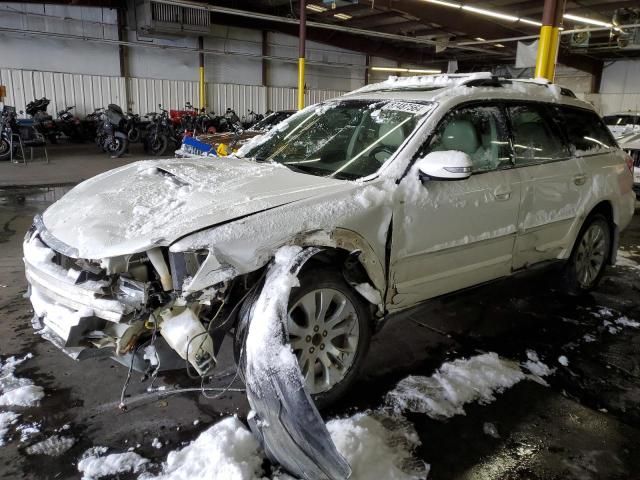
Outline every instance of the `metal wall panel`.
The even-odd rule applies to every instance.
[[[129,97],[129,108],[135,113],[143,115],[150,112],[159,112],[159,104],[165,109],[184,109],[186,103],[188,102],[197,107],[199,104],[199,89],[198,82],[133,78],[126,78]]]
[[[16,107],[18,111],[25,109],[27,103],[37,98],[46,97],[51,100],[48,110],[49,114],[55,116],[56,112],[68,106],[75,106],[75,114],[82,117],[91,112],[94,108],[104,106],[110,103],[124,104],[125,98],[125,82],[123,78],[106,76],[73,74],[12,69],[0,69],[0,84],[7,86],[7,96],[5,103]]]
[[[7,86],[6,104],[14,106],[20,111],[25,109],[26,104],[36,98],[46,97],[51,100],[48,112],[52,115],[66,107],[75,105],[75,114],[84,117],[98,107],[104,107],[113,102],[125,110],[129,109],[142,115],[159,109],[159,105],[166,109],[183,109],[187,101],[198,108],[200,102],[198,82],[139,78],[127,78],[110,76],[88,75],[13,69],[0,69],[0,84]],[[251,110],[260,113],[270,110],[296,109],[297,101],[297,92],[295,88],[267,87],[252,85],[222,84],[208,83],[207,88],[208,110],[221,114],[231,107],[241,117]],[[305,94],[305,103],[309,105],[342,95],[342,91],[311,89]]]

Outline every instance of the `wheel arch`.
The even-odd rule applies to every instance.
[[[609,264],[615,264],[616,258],[616,254],[618,247],[619,230],[616,221],[616,214],[612,202],[608,200],[603,200],[594,206],[585,218],[580,231],[583,229],[594,216],[599,214],[605,217],[609,225],[611,237],[611,242],[608,261]],[[575,241],[574,243],[574,249],[575,247]]]

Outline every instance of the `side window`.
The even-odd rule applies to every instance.
[[[568,107],[554,107],[565,130],[572,149],[572,153],[595,153],[604,148],[615,148],[616,144],[611,133],[604,123],[596,113],[591,111]]]
[[[514,153],[516,166],[521,165],[542,163],[570,157],[561,137],[554,131],[552,124],[547,119],[543,108],[535,105],[520,105],[507,107],[512,127]]]
[[[507,131],[504,118],[499,108],[491,106],[474,106],[472,107],[464,107],[451,111],[439,125],[429,145],[428,151],[460,151],[469,155],[473,159],[473,172],[486,172],[510,166],[511,164]]]

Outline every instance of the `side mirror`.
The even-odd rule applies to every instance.
[[[421,180],[428,178],[439,180],[457,180],[466,179],[471,176],[473,164],[471,158],[465,153],[458,151],[436,151],[428,154],[417,161],[416,165],[420,173]]]

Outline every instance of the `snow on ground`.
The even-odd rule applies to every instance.
[[[26,448],[26,453],[30,455],[45,455],[57,457],[61,455],[71,448],[75,443],[75,439],[71,437],[52,435],[52,436],[44,440]]]
[[[122,473],[128,472],[139,473],[150,461],[133,452],[119,453],[104,455],[107,451],[107,447],[94,447],[85,452],[82,459],[78,463],[78,471],[83,474],[82,480],[93,480]]]
[[[563,355],[558,358],[558,362],[563,366],[567,367],[569,365],[569,361],[567,357]]]
[[[640,264],[631,258],[631,254],[621,249],[617,251],[616,266],[621,266],[635,268],[640,269]]]
[[[257,441],[252,434],[237,417],[228,417],[210,427],[200,434],[198,438],[182,449],[170,452],[159,476],[143,475],[139,479],[176,480],[209,479],[242,480],[250,480],[262,478],[263,473],[262,468],[264,457]]]
[[[463,406],[468,403],[477,401],[484,404],[494,401],[496,392],[501,392],[526,378],[517,363],[500,358],[496,353],[488,353],[465,359],[459,359],[442,365],[439,370],[430,377],[418,376],[409,376],[399,382],[394,389],[387,394],[386,402],[397,412],[408,411],[427,414],[431,418],[446,418],[465,413]]]
[[[430,466],[412,456],[413,450],[421,443],[412,425],[401,417],[395,417],[379,412],[356,413],[351,417],[332,420],[327,423],[327,427],[338,450],[349,462],[353,471],[351,480],[367,480],[377,478],[388,480],[417,480],[426,478]],[[248,480],[268,479],[262,467],[265,456],[254,436],[237,417],[228,417],[208,428],[193,442],[180,450],[170,452],[159,476],[143,473],[138,480],[180,480],[203,479]],[[275,472],[272,480],[283,480],[291,477]]]
[[[0,406],[37,406],[39,402],[44,396],[44,392],[42,388],[33,384],[31,380],[27,378],[19,378],[14,375],[15,367],[19,365],[32,357],[32,354],[26,354],[22,359],[17,359],[13,356],[6,359],[4,363],[0,362]]]
[[[521,365],[528,370],[531,374],[537,377],[542,377],[547,376],[554,373],[555,369],[550,368],[544,363],[540,360],[538,354],[532,350],[527,350],[527,356],[528,360]]]
[[[5,443],[5,436],[8,432],[11,426],[17,423],[20,415],[13,412],[0,412],[0,446],[3,446]]]

